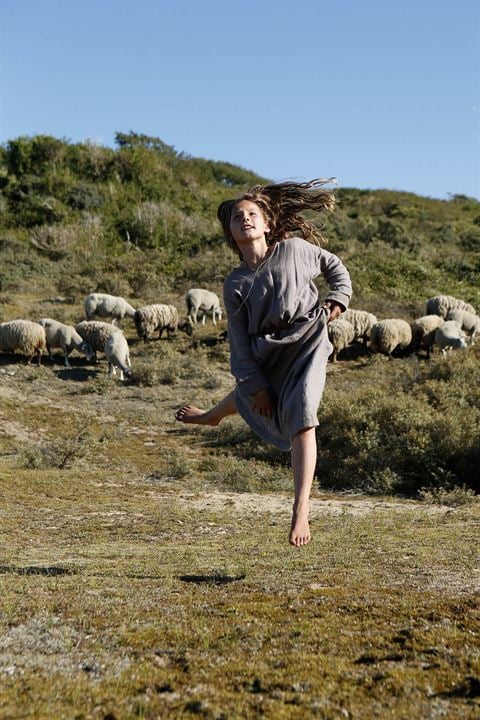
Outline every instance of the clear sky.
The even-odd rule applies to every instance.
[[[0,0],[0,144],[21,135],[49,134],[76,142],[88,139],[113,147],[115,131],[132,131],[160,137],[166,143],[190,155],[236,163],[274,181],[337,176],[340,187],[387,188],[444,198],[457,193],[480,198],[480,1],[469,0],[171,0]]]

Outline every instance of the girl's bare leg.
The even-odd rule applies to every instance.
[[[295,496],[289,540],[290,544],[298,547],[308,544],[311,538],[308,518],[309,512],[309,500],[314,474],[317,454],[315,428],[311,427],[300,431],[292,440],[291,458],[295,488]]]
[[[178,421],[188,423],[216,426],[227,416],[235,414],[237,410],[235,402],[235,391],[232,391],[216,405],[208,411],[203,410],[191,405],[184,406],[176,412],[175,417]]]

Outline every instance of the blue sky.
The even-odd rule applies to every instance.
[[[444,198],[456,192],[480,198],[480,3],[473,0],[309,0],[218,0],[135,0],[0,0],[0,144],[21,135],[49,134],[76,142],[90,139],[112,147],[115,131],[134,131],[156,136],[188,154],[238,164],[275,181],[337,176],[340,187],[387,188]]]

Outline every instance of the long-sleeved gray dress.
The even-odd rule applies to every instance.
[[[236,403],[239,413],[259,436],[283,450],[290,450],[292,439],[301,429],[318,425],[317,414],[325,383],[327,361],[332,349],[327,330],[327,311],[322,308],[314,278],[323,274],[331,290],[325,299],[334,300],[347,309],[352,290],[348,271],[337,256],[298,237],[293,237],[277,243],[264,263],[254,270],[243,264],[231,272],[224,282],[224,300],[227,313],[231,358],[231,371],[236,380]],[[260,390],[268,387],[275,397],[275,408],[271,420],[251,410],[251,396]]]

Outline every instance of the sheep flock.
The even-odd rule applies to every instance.
[[[425,352],[427,359],[437,346],[444,354],[455,349],[466,348],[468,340],[473,346],[476,336],[480,334],[480,320],[473,307],[462,300],[446,295],[439,295],[426,300],[425,314],[411,322],[401,318],[388,318],[379,320],[372,314],[361,310],[349,309],[338,318],[328,325],[329,338],[334,348],[330,359],[335,363],[339,352],[349,347],[355,341],[360,341],[369,348],[372,353],[381,353],[392,359],[394,354],[408,354]]]
[[[195,288],[185,294],[188,316],[181,320],[177,309],[173,304],[159,303],[146,305],[135,308],[122,297],[98,293],[90,293],[84,300],[84,318],[74,325],[68,325],[53,318],[43,318],[32,320],[18,319],[0,323],[0,353],[22,353],[30,364],[35,359],[40,365],[42,354],[52,355],[52,350],[61,350],[65,367],[70,368],[69,355],[74,351],[83,355],[85,363],[97,362],[97,353],[102,353],[107,361],[109,377],[115,376],[117,369],[121,380],[133,378],[128,342],[119,322],[133,321],[138,338],[146,344],[157,332],[159,340],[165,330],[170,341],[179,329],[191,336],[199,318],[204,324],[206,315],[210,316],[213,324],[223,317],[218,295],[207,290]],[[335,364],[341,351],[347,357],[353,343],[361,343],[370,353],[380,353],[392,359],[394,355],[416,354],[425,353],[428,359],[436,347],[444,354],[473,344],[480,333],[480,318],[470,304],[448,295],[439,295],[426,300],[425,314],[410,323],[401,318],[379,319],[370,312],[350,308],[327,326],[332,349],[330,360]],[[93,320],[96,316],[110,321]]]
[[[17,352],[25,356],[29,364],[35,359],[37,363],[41,364],[42,355],[47,354],[53,360],[52,350],[62,351],[65,368],[71,369],[69,357],[72,352],[76,351],[84,356],[86,363],[97,363],[97,353],[103,353],[108,363],[108,375],[112,378],[119,371],[120,380],[133,378],[128,341],[120,325],[122,321],[133,320],[139,338],[146,342],[157,332],[160,339],[165,330],[169,341],[179,329],[191,336],[193,331],[192,321],[187,317],[180,321],[178,310],[174,305],[161,303],[147,305],[135,308],[124,298],[104,293],[90,293],[85,299],[83,305],[85,319],[80,320],[74,325],[68,325],[55,318],[16,319],[0,323],[0,352],[12,354]],[[212,317],[214,324],[216,317],[222,318],[218,297]],[[108,323],[94,318],[109,319]],[[206,296],[210,291],[202,290]],[[185,299],[188,305],[188,292]],[[208,313],[208,307],[203,311]]]

